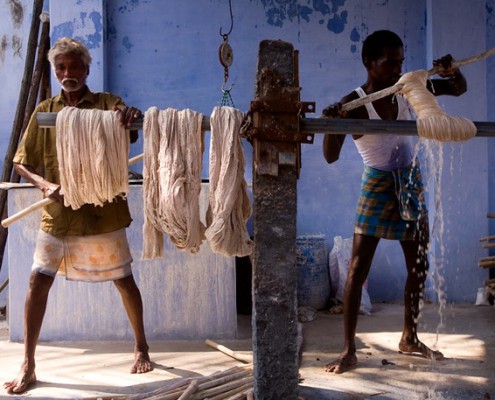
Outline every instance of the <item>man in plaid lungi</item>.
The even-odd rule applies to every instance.
[[[404,324],[399,349],[402,353],[418,354],[426,358],[438,360],[444,358],[441,352],[432,350],[419,340],[417,333],[419,306],[428,269],[428,258],[429,232],[427,212],[424,202],[423,186],[418,163],[413,156],[412,143],[409,137],[391,134],[375,135],[352,135],[365,166],[355,223],[352,254],[344,294],[344,314],[345,344],[340,356],[324,366],[326,372],[342,373],[357,363],[355,337],[363,284],[367,278],[379,239],[399,240],[404,254],[408,273],[404,293]],[[399,36],[390,31],[382,30],[373,33],[365,39],[362,49],[362,60],[367,72],[367,79],[364,84],[342,98],[340,102],[331,105],[323,110],[324,117],[333,118],[400,120],[411,118],[408,106],[401,96],[390,95],[348,112],[341,111],[343,104],[394,85],[400,79],[404,57],[404,46]],[[444,68],[440,78],[428,81],[428,89],[436,95],[460,95],[467,90],[466,80],[458,69],[452,67],[453,58],[449,54],[433,63]],[[327,134],[324,139],[323,151],[328,164],[337,161],[346,135],[335,135]]]

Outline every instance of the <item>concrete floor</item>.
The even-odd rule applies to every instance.
[[[307,400],[336,399],[340,400],[357,399],[446,400],[495,399],[495,307],[467,305],[448,306],[440,313],[437,305],[426,304],[420,320],[420,338],[428,345],[443,352],[446,358],[443,362],[433,362],[417,357],[403,355],[397,352],[402,322],[402,306],[398,304],[374,304],[373,315],[360,317],[357,337],[359,365],[341,376],[323,372],[323,366],[339,354],[343,341],[342,315],[335,315],[319,312],[316,319],[303,325],[304,343],[301,367],[300,396]],[[63,399],[77,399],[148,393],[174,378],[207,375],[236,366],[240,363],[198,341],[153,341],[150,345],[155,368],[150,374],[132,375],[127,372],[132,361],[132,343],[122,342],[42,342],[37,348],[37,385],[22,396],[9,396],[1,386],[0,398]],[[8,342],[7,321],[0,321],[0,383],[11,379],[17,374],[23,354],[23,344]],[[248,353],[251,348],[249,316],[239,316],[238,340],[220,342],[235,351]]]

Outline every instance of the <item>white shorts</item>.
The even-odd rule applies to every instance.
[[[95,282],[100,282],[119,279],[132,274],[131,267],[132,258],[126,235],[125,227],[115,232],[96,235],[84,236],[69,236],[58,238],[40,230],[37,239],[32,270],[54,277],[58,273],[65,274],[68,280]]]

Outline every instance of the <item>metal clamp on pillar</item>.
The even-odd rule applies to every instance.
[[[294,68],[285,75],[268,67],[261,68],[258,74],[255,100],[252,101],[240,134],[252,141],[254,150],[254,167],[257,173],[264,175],[278,176],[280,166],[296,168],[298,176],[301,165],[301,143],[313,143],[314,134],[310,133],[306,134],[301,131],[301,121],[305,113],[315,111],[315,102],[300,102],[300,88],[298,84],[296,62],[293,63]],[[297,51],[290,55],[297,59]]]
[[[266,98],[252,101],[247,117],[251,119],[249,128],[243,132],[245,136],[251,139],[256,138],[262,140],[295,143],[303,143],[312,144],[314,140],[314,133],[304,134],[301,130],[301,121],[305,114],[314,112],[315,108],[315,102],[309,102],[291,101],[288,95],[286,98],[278,99],[270,99]]]

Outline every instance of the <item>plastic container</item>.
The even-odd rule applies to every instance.
[[[331,288],[328,267],[328,252],[326,242],[326,238],[324,234],[315,234],[311,235],[301,235],[296,238],[297,272],[298,270],[297,289],[297,298],[299,307],[311,307],[318,310],[326,308],[329,302]]]

